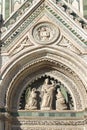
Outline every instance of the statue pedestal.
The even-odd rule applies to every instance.
[[[60,110],[58,111],[63,110],[67,110],[67,107],[64,103],[65,106],[62,105],[56,108],[56,110]]]
[[[26,107],[25,110],[37,110],[37,107]]]
[[[4,114],[0,112],[0,130],[5,130],[4,126],[5,124],[5,118]]]
[[[51,110],[51,108],[49,107],[42,107],[41,110]]]

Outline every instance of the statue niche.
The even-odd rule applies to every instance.
[[[32,85],[27,89],[25,93],[25,105],[24,109],[27,110],[59,110],[57,111],[61,110],[65,110],[69,109],[66,102],[64,97],[62,93],[60,88],[55,81],[47,77],[46,78],[42,78],[40,81],[41,81],[41,85],[40,82],[38,82],[37,86],[38,86],[40,87],[36,87],[36,83],[34,87],[34,84],[32,88]],[[38,85],[39,83],[40,85]]]

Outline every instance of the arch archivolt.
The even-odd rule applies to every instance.
[[[73,74],[74,72],[71,71],[69,68],[66,69],[63,65],[63,64],[60,63],[57,63],[57,62],[53,62],[52,59],[49,59],[49,58],[42,58],[42,60],[41,59],[37,60],[37,62],[34,63],[34,64],[32,64],[31,65],[29,64],[27,65],[28,66],[22,69],[21,71],[22,71],[22,75],[21,75],[21,72],[18,73],[12,81],[10,85],[8,92],[7,92],[7,103],[9,103],[7,105],[8,108],[9,106],[12,107],[13,106],[13,109],[18,109],[18,108],[15,108],[15,106],[19,107],[20,97],[21,97],[21,95],[22,95],[23,91],[26,88],[26,86],[35,80],[44,75],[48,75],[48,76],[54,77],[55,79],[57,79],[62,82],[66,86],[70,93],[71,93],[72,97],[73,98],[74,104],[75,105],[74,108],[75,110],[80,110],[85,106],[83,106],[84,103],[83,103],[83,100],[81,96],[81,92],[80,92],[81,90],[79,90],[75,83],[72,81],[72,79],[69,78],[68,76],[71,75],[70,74],[66,76],[66,74],[65,74],[65,70],[68,70],[69,71],[69,73]],[[49,69],[50,64],[53,67]],[[13,99],[15,97],[17,98],[14,100],[15,102],[13,102]],[[21,76],[22,78],[21,80],[19,80]],[[23,77],[23,75],[25,75],[26,74],[26,76]],[[13,88],[15,89],[13,93]],[[26,72],[29,72],[27,75]],[[32,71],[32,67],[33,67],[33,71]],[[16,77],[20,77],[16,79]],[[13,88],[12,88],[12,85],[13,85]],[[16,85],[16,88],[14,87]],[[20,93],[20,96],[19,96],[19,93]],[[19,99],[18,102],[17,99]],[[18,80],[20,81],[18,82]],[[18,88],[20,89],[18,90]],[[9,97],[10,95],[11,97]],[[17,103],[17,105],[15,105]],[[30,66],[31,66],[31,69]],[[35,64],[37,64],[35,65]],[[56,64],[54,65],[54,64]],[[65,70],[64,69],[65,68]],[[40,70],[42,70],[40,71]],[[35,72],[37,72],[35,73]],[[29,73],[31,73],[29,74]],[[21,92],[20,91],[21,90]],[[9,99],[11,99],[9,100]],[[37,69],[38,68],[38,69]],[[25,71],[26,70],[26,71]],[[62,70],[62,71],[61,71]],[[17,80],[17,81],[16,81]],[[13,97],[13,98],[12,97]],[[11,100],[12,100],[12,101]],[[13,103],[13,104],[12,103]],[[14,106],[15,105],[15,106]],[[12,109],[12,108],[11,109]]]
[[[41,49],[40,47],[40,50],[35,52],[35,50],[33,53],[25,55],[19,59],[16,60],[12,68],[10,68],[9,71],[10,75],[13,72],[12,78],[8,80],[7,88],[4,89],[5,93],[6,93],[2,99],[0,96],[1,100],[4,100],[6,94],[6,104],[5,104],[9,110],[16,109],[18,109],[19,105],[20,98],[24,90],[29,83],[38,78],[41,76],[46,75],[51,76],[60,81],[65,85],[71,94],[74,102],[74,110],[81,110],[85,108],[87,103],[86,98],[85,80],[83,80],[84,75],[81,75],[81,71],[82,73],[84,70],[80,63],[78,65],[80,66],[77,66],[77,63],[75,63],[80,61],[75,61],[71,55],[67,55],[66,53],[62,54],[62,52],[58,50],[57,51],[54,49]],[[18,71],[14,72],[17,65],[18,67]],[[6,76],[7,78],[7,74],[4,78],[4,83],[5,81]],[[81,67],[80,71],[78,72],[79,67]],[[81,79],[80,75],[81,76],[83,77]],[[12,69],[14,70],[12,71],[11,69]],[[14,106],[18,105],[17,106],[17,107]],[[70,60],[69,58],[70,57]],[[2,85],[3,87],[3,84]]]

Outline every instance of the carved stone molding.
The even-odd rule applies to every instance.
[[[29,37],[27,34],[25,37],[23,37],[21,41],[18,41],[20,42],[15,45],[14,46],[11,50],[10,48],[9,54],[12,56],[19,53],[21,51],[26,48],[33,46],[34,45],[30,42]]]
[[[67,126],[65,125],[72,126],[76,126],[80,125],[78,126],[84,125],[84,120],[82,120],[76,119],[78,120],[74,119],[76,120],[72,119],[65,120],[61,119],[56,119],[56,120],[51,118],[51,120],[49,119],[42,119],[44,120],[40,119],[41,120],[37,119],[38,120],[31,118],[33,119],[31,119],[25,120],[27,119],[23,120],[19,120],[17,121],[13,120],[12,123],[14,126],[18,126],[20,124],[24,126],[24,125],[28,126],[29,124],[30,128],[32,126],[36,126],[40,125],[44,127],[45,125],[48,126],[61,126],[59,125],[63,126]]]
[[[75,44],[74,46],[70,40],[69,40],[64,36],[62,36],[62,38],[61,42],[57,45],[63,47],[77,54],[80,54],[81,53],[79,49],[76,47],[75,48]]]
[[[9,120],[10,118],[12,119],[7,121],[11,121],[8,123],[11,123],[11,130],[52,130],[50,129],[55,130],[75,130],[73,129],[78,130],[87,130],[83,128],[87,127],[86,126],[86,120],[83,118],[72,118],[74,117],[67,118],[63,119],[65,118],[48,117],[50,118],[46,117],[42,118],[38,117],[39,118],[33,117],[27,117],[23,118],[25,117],[13,118],[10,117]]]
[[[46,9],[49,10],[49,12],[51,12],[54,15],[54,17],[56,17],[62,23],[62,25],[66,26],[68,30],[69,29],[70,32],[72,32],[74,35],[77,36],[77,42],[79,43],[79,42],[83,44],[84,43],[85,44],[86,43],[86,38],[85,37],[84,38],[81,36],[81,33],[78,32],[83,30],[80,30],[77,32],[77,31],[75,31],[75,29],[74,29],[75,26],[74,27],[72,23],[70,24],[70,22],[68,22],[68,19],[66,19],[66,22],[64,17],[62,17],[59,15],[60,13],[58,14],[58,12],[61,12],[59,10],[60,9],[60,6],[59,9],[55,11],[52,10],[52,7],[53,6],[52,3],[52,2],[50,7],[48,6],[48,4],[46,4]],[[47,2],[49,2],[48,0]],[[75,39],[75,37],[73,37]],[[65,12],[65,11],[62,11]],[[61,26],[61,27],[63,27]],[[60,2],[61,2],[61,1]],[[58,12],[57,12],[58,11]],[[71,21],[71,20],[70,20]],[[84,32],[85,33],[85,32]],[[86,35],[86,34],[85,34]]]
[[[36,126],[34,127],[24,127],[18,128],[14,127],[10,130],[75,130],[73,129],[78,130],[84,130],[84,128],[75,127],[71,126],[73,127],[64,128],[66,127],[60,127],[56,126],[54,127],[50,126],[52,127],[45,126],[47,127],[43,127],[39,126],[40,127]]]

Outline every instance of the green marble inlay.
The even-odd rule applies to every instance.
[[[39,113],[37,112],[32,112],[32,116],[39,116]]]
[[[49,116],[53,116],[51,117],[55,116],[55,113],[49,113]]]
[[[83,0],[83,5],[84,17],[87,18],[87,0]]]
[[[76,113],[71,113],[71,117],[75,117],[76,115]]]
[[[49,117],[49,112],[44,112],[44,117]]]
[[[78,112],[80,113],[75,113],[76,115],[76,117],[81,117],[85,114],[83,113],[82,113]]]
[[[30,117],[28,116],[33,117],[40,117],[38,116],[43,117],[84,117],[84,112],[69,112],[71,111],[63,112],[55,112],[57,111],[53,112],[51,112],[47,111],[49,112],[45,111],[47,112],[43,111],[45,112],[35,111],[37,112],[33,111],[35,112],[29,111],[20,111],[16,112],[12,112],[11,115],[15,117],[20,116],[26,116]]]
[[[39,113],[39,116],[44,116],[44,113]]]
[[[9,0],[5,0],[5,18],[6,20],[9,16],[10,8],[10,1]]]

